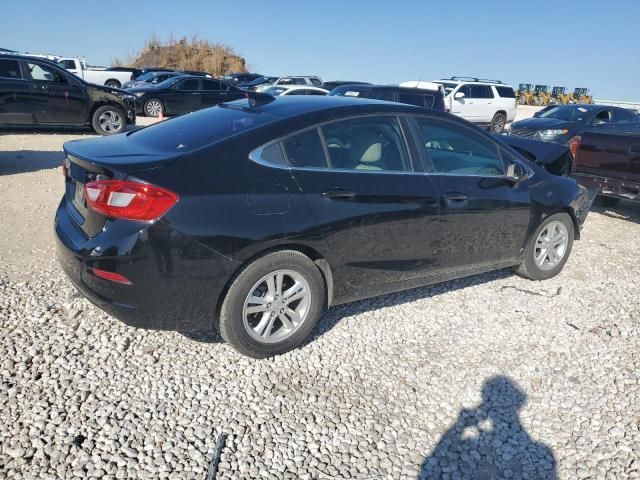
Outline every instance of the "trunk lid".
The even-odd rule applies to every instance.
[[[160,149],[150,149],[148,145],[141,145],[127,137],[128,133],[109,137],[95,139],[66,142],[64,146],[65,156],[64,164],[65,170],[65,191],[64,202],[72,218],[82,232],[89,238],[93,237],[101,232],[107,223],[107,217],[89,208],[85,198],[84,185],[89,181],[104,179],[123,179],[132,174],[157,168],[170,164],[181,156],[181,152],[170,152]]]

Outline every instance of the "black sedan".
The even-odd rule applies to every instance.
[[[506,267],[529,279],[542,280],[558,275],[567,260],[589,208],[588,192],[570,177],[552,175],[500,141],[463,120],[446,113],[400,104],[341,97],[272,97],[256,93],[250,98],[186,115],[116,137],[66,142],[65,193],[54,220],[60,263],[78,289],[93,302],[130,326],[185,331],[218,329],[223,337],[240,352],[255,357],[267,357],[291,350],[304,341],[327,306]]]
[[[624,108],[589,104],[575,104],[571,105],[557,105],[549,106],[535,113],[533,118],[529,118],[512,123],[510,134],[531,139],[566,144],[575,136],[585,132],[625,134],[640,134],[640,117],[636,113]]]
[[[157,117],[162,113],[166,115],[176,115],[190,112],[216,105],[220,103],[235,100],[246,97],[246,92],[219,80],[205,78],[198,76],[181,75],[181,76],[171,78],[154,86],[133,88],[126,91],[136,96],[136,111],[151,117]]]

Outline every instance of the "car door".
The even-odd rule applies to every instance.
[[[505,175],[505,159],[516,164],[520,170],[526,168],[509,152],[501,147],[487,135],[459,122],[426,116],[415,116],[414,121],[415,132],[427,162],[426,169],[431,172],[439,194],[440,209],[439,235],[437,257],[447,272],[463,272],[467,270],[512,262],[518,257],[524,244],[531,214],[531,207],[527,181],[515,183]]]
[[[171,87],[170,92],[162,96],[162,99],[165,104],[166,110],[171,114],[181,114],[195,111],[202,108],[202,97],[203,93],[200,84],[201,80],[196,78],[189,78],[179,81]]]
[[[14,59],[6,59],[0,58],[0,124],[9,125],[28,125],[33,123],[34,119],[33,112],[30,107],[28,99],[31,93],[29,80],[25,78],[22,72],[20,60]]]
[[[30,89],[29,96],[30,104],[36,123],[47,124],[60,124],[79,125],[86,124],[88,103],[88,96],[83,84],[76,77],[53,65],[40,61],[30,60],[24,62],[26,72],[30,79]]]
[[[451,113],[452,113],[472,122],[477,122],[482,121],[481,114],[481,110],[476,102],[477,99],[472,96],[478,92],[473,91],[471,84],[464,84],[456,91],[452,95],[452,102]],[[459,98],[455,98],[457,93],[463,93],[465,97]]]
[[[293,176],[303,192],[312,214],[326,240],[336,285],[348,285],[347,290],[360,290],[368,287],[420,277],[427,268],[436,268],[431,251],[436,237],[438,207],[436,194],[432,179],[422,174],[414,149],[411,156],[405,141],[406,127],[402,127],[400,119],[393,115],[349,118],[333,122],[287,137],[283,144]]]
[[[474,104],[474,109],[477,113],[477,121],[480,123],[487,123],[491,122],[497,108],[493,106],[495,99],[493,89],[488,85],[473,84],[471,87],[472,96]]]

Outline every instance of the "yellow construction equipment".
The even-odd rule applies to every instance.
[[[533,84],[521,83],[517,92],[517,103],[521,105],[531,105],[533,97]]]
[[[573,99],[575,103],[589,104],[593,104],[593,97],[587,88],[575,88],[573,95]]]
[[[573,100],[573,95],[567,93],[567,87],[553,87],[550,102],[552,103],[565,105],[571,103]]]
[[[538,106],[544,106],[548,105],[551,96],[549,92],[549,87],[546,85],[536,85],[534,91],[532,98],[532,104]]]

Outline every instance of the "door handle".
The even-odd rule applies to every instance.
[[[461,206],[467,203],[468,197],[466,194],[456,192],[452,192],[443,195],[443,198],[446,205],[450,207]]]
[[[337,189],[332,189],[322,192],[322,196],[329,199],[345,200],[349,200],[355,197],[356,195],[354,192],[336,188]]]

